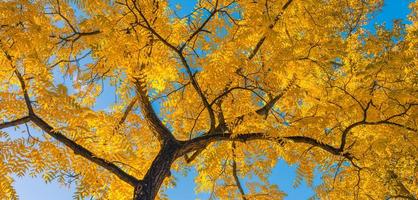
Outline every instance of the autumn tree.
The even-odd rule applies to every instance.
[[[298,166],[295,186],[305,179],[311,186],[315,169],[322,175],[322,183],[316,189],[315,199],[416,199],[418,195],[418,84],[418,3],[411,3],[410,25],[395,20],[393,29],[378,25],[373,33],[365,27],[384,1],[376,0],[199,0],[190,14],[180,15],[165,0],[119,0],[113,1],[83,0],[8,0],[0,2],[0,130],[0,197],[5,200],[18,198],[12,186],[12,174],[41,176],[47,181],[55,179],[66,185],[73,180],[77,186],[76,198],[92,197],[98,199],[165,199],[164,189],[176,184],[171,172],[183,173],[194,167],[197,171],[196,192],[210,192],[212,199],[280,199],[286,195],[266,179],[279,158]],[[105,110],[93,109],[101,92],[115,87],[116,101]],[[18,137],[12,127],[27,132]],[[44,133],[40,135],[31,134],[30,129]]]

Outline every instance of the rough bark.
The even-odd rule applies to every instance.
[[[177,153],[180,146],[179,142],[174,141],[170,140],[163,144],[161,149],[156,157],[153,162],[147,173],[143,179],[135,188],[133,200],[154,200],[157,195],[160,188],[164,180],[171,175],[170,169],[172,164],[178,156]]]
[[[112,173],[125,182],[133,186],[138,185],[139,180],[133,176],[127,173],[122,169],[113,163],[105,159],[98,156],[89,150],[67,137],[62,133],[58,131],[54,131],[53,127],[49,125],[49,124],[39,117],[35,115],[31,115],[31,121],[45,132],[50,136],[58,141],[62,143],[73,151],[77,155],[79,155],[96,164],[102,167]]]

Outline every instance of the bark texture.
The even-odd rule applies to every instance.
[[[165,179],[171,175],[170,169],[172,164],[177,157],[177,153],[180,146],[178,142],[174,141],[170,141],[162,145],[162,148],[154,160],[150,168],[147,173],[143,179],[135,188],[133,200],[151,200],[155,199],[162,184]]]

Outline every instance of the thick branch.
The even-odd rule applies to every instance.
[[[264,116],[267,116],[268,113],[282,96],[288,91],[293,84],[295,79],[293,79],[283,91],[272,99],[266,103],[266,105],[259,109],[255,111],[256,114]],[[212,130],[219,133],[219,132],[223,133],[224,132],[228,129],[224,120],[223,115],[219,118],[220,122],[217,127]],[[202,147],[198,150],[193,153],[191,157],[186,156],[186,162],[189,163],[193,161],[206,147],[205,145],[204,147]],[[222,94],[213,100],[210,105],[212,105],[215,103],[234,89],[244,89],[246,88],[237,87],[236,88],[232,88],[226,91]],[[247,115],[238,116],[235,120],[234,126],[237,126],[242,123]]]
[[[97,156],[93,153],[87,149],[68,138],[59,131],[55,131],[49,124],[39,117],[33,114],[30,118],[32,122],[36,124],[40,128],[52,137],[62,143],[69,148],[76,154],[81,156],[94,163],[106,169],[114,174],[119,178],[130,185],[135,187],[139,182],[139,180],[132,176],[128,174],[120,168],[114,164],[104,159]]]
[[[18,70],[16,68],[14,72],[15,73],[18,79],[22,89],[24,97],[25,102],[28,109],[29,115],[32,115],[34,113],[29,96],[27,92],[27,88],[24,80],[22,76]]]
[[[18,119],[8,122],[7,122],[0,124],[0,130],[6,128],[17,126],[28,122],[30,121],[30,118],[31,117],[28,116]]]
[[[351,160],[353,158],[351,154],[347,153],[342,153],[339,148],[334,147],[328,144],[322,143],[322,142],[312,138],[304,136],[296,136],[274,137],[270,136],[264,133],[252,133],[233,136],[232,134],[224,133],[216,133],[218,134],[207,135],[192,139],[192,140],[185,142],[179,154],[183,155],[190,152],[199,150],[206,147],[208,145],[213,142],[222,141],[235,141],[244,142],[256,140],[264,140],[277,142],[280,144],[286,143],[284,142],[289,141],[296,143],[308,144],[317,147],[334,155],[341,156]]]
[[[21,74],[15,68],[15,73],[19,80],[21,87],[23,91],[25,102],[28,108],[29,116],[7,123],[3,124],[3,128],[12,126],[13,125],[17,125],[31,121],[52,137],[62,143],[69,148],[72,149],[75,154],[80,155],[85,158],[91,161],[108,170],[127,183],[135,187],[139,182],[139,180],[132,176],[128,174],[117,166],[110,162],[102,158],[97,157],[96,155],[87,149],[68,138],[60,132],[56,131],[47,123],[42,119],[35,114],[33,109],[31,103],[27,90],[25,82]]]
[[[161,147],[168,142],[175,142],[177,141],[171,132],[161,121],[158,117],[150,101],[147,88],[146,81],[146,76],[143,71],[147,63],[141,63],[139,66],[140,73],[140,77],[134,77],[134,81],[135,87],[138,97],[138,102],[141,109],[142,114],[154,136],[159,140]],[[148,49],[147,56],[151,57],[152,53],[152,40],[147,44],[151,47]]]
[[[174,137],[168,129],[161,121],[158,117],[153,108],[148,96],[145,82],[141,79],[140,78],[136,78],[135,80],[135,84],[137,92],[139,99],[138,103],[139,103],[141,110],[146,121],[149,127],[153,133],[158,139],[159,140],[161,145],[166,141],[168,140],[175,141]]]
[[[205,107],[208,111],[211,123],[211,131],[208,132],[210,132],[214,130],[215,126],[215,115],[212,108],[195,78],[190,66],[187,61],[183,54],[182,49],[185,47],[183,46],[179,49],[173,45],[161,36],[151,25],[139,7],[137,6],[136,1],[133,1],[134,5],[134,9],[139,13],[139,15],[145,23],[145,25],[141,24],[142,23],[137,24],[151,32],[151,34],[155,36],[164,44],[175,52],[179,57],[186,70],[189,77],[194,88],[198,94],[202,101]],[[191,35],[189,39],[186,40],[185,44],[191,40],[202,30],[217,11],[216,7],[218,6],[216,5],[210,17],[207,18],[207,19],[198,30]]]
[[[347,136],[350,131],[354,128],[365,123],[365,121],[361,121],[354,123],[349,126],[345,129],[344,130],[342,134],[340,146],[340,148],[338,149],[343,150],[345,148]]]
[[[162,184],[165,179],[171,175],[170,169],[172,164],[175,160],[177,158],[176,154],[179,147],[178,142],[168,141],[162,145],[160,150],[158,154],[153,161],[151,165],[140,184],[135,187],[134,196],[134,200],[151,200],[155,199]]]

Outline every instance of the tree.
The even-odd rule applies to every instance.
[[[278,187],[269,183],[267,177],[279,158],[290,164],[299,164],[295,186],[305,179],[311,186],[315,168],[321,172],[323,183],[316,188],[316,197],[328,199],[416,199],[418,195],[418,139],[417,135],[418,79],[418,2],[412,3],[409,26],[397,20],[391,30],[377,25],[375,33],[365,28],[374,12],[384,3],[379,0],[345,1],[337,0],[200,0],[189,15],[180,16],[163,0],[137,0],[111,1],[12,0],[0,2],[0,103],[1,123],[0,164],[0,197],[8,199],[17,199],[11,175],[42,175],[47,182],[55,178],[65,185],[75,180],[77,187],[76,198],[91,197],[102,199],[166,199],[162,190],[175,184],[170,171],[185,172],[192,167],[197,169],[197,192],[211,192],[211,198],[279,199],[285,195]],[[116,102],[106,110],[93,109],[101,92],[115,87]],[[11,139],[9,127],[21,128],[28,134],[26,138]],[[42,130],[43,136],[31,135],[30,129]],[[258,177],[243,184],[244,177]]]

